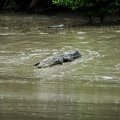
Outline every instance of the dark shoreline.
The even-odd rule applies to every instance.
[[[85,15],[81,13],[70,11],[66,10],[68,11],[62,11],[52,12],[49,14],[45,12],[39,12],[41,13],[37,12],[33,13],[23,12],[19,11],[21,12],[15,12],[11,10],[12,11],[8,10],[4,10],[6,11],[0,11],[0,14],[3,15],[13,16],[15,15],[20,16],[22,17],[23,15],[27,17],[28,16],[43,16],[43,15],[51,17],[66,18],[77,19],[78,22],[78,20],[81,22],[77,23],[79,22],[76,23],[78,24],[74,23],[70,26],[74,28],[76,27],[80,27],[91,26],[99,27],[104,26],[119,26],[120,24],[120,15],[118,14],[106,15],[104,18],[104,22],[102,23],[100,22],[100,18],[97,16],[92,16],[93,20],[93,21],[92,25],[89,21],[89,18]]]

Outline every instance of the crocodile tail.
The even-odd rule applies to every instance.
[[[38,66],[40,63],[39,62],[33,65],[34,66]]]

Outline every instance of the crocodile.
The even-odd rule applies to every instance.
[[[36,63],[36,64],[33,65],[38,67],[36,68],[43,68],[55,65],[60,64],[61,65],[65,62],[69,62],[73,61],[73,60],[78,58],[82,56],[81,55],[79,51],[76,50],[65,52],[63,54],[51,56],[41,61]]]

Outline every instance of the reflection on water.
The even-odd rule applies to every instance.
[[[68,120],[120,120],[120,92],[120,46],[120,26],[108,27],[87,27],[81,28],[79,27],[73,28],[68,25],[74,23],[76,19],[67,17],[53,16],[23,16],[25,15],[17,16],[13,15],[9,16],[0,14],[0,19],[0,120]],[[70,63],[65,63],[62,65],[58,65],[51,67],[41,69],[37,69],[33,64],[51,55],[62,54],[64,51],[76,49],[80,51],[82,55],[82,57]],[[59,28],[53,29],[49,29],[48,26],[55,24],[64,24],[66,28],[60,29]]]

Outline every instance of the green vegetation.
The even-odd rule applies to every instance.
[[[93,8],[101,9],[100,10],[100,12],[106,12],[104,13],[109,12],[107,13],[118,11],[120,6],[120,0],[4,0],[0,1],[0,8],[6,9],[4,8],[9,8],[8,6],[14,7],[14,6],[19,4],[27,7],[29,6],[29,4],[33,2],[34,4],[35,2],[41,6],[39,7],[43,6],[44,7],[46,3],[48,8],[51,3],[56,5],[59,6],[63,6],[67,8],[71,8],[72,10],[81,9],[81,8],[84,9],[91,8],[95,10],[97,10]],[[27,3],[28,5],[26,5]]]
[[[85,3],[84,4],[85,0],[53,0],[53,4],[55,4],[59,6],[62,6],[60,5],[65,6],[69,8],[72,8],[74,10],[78,8],[83,6]]]
[[[94,7],[99,5],[99,7],[106,7],[104,6],[109,7],[117,5],[116,6],[120,3],[120,0],[52,0],[54,4],[61,5],[68,7],[74,9],[72,10],[84,7]]]
[[[107,11],[102,9],[104,8],[105,10],[105,7],[108,8],[112,7],[111,12],[113,8],[118,9],[120,6],[120,0],[2,0],[1,2],[0,0],[0,7],[3,8],[7,7],[8,6],[12,6],[14,3],[14,5],[17,4],[23,4],[21,5],[25,4],[29,4],[34,1],[35,2],[37,1],[37,3],[42,5],[43,4],[50,4],[52,3],[57,5],[58,6],[65,6],[66,8],[70,8],[74,10],[81,8],[95,7],[95,6],[100,8],[101,9],[103,10],[101,11]]]
[[[94,17],[99,17],[101,24],[103,21],[105,16],[109,14],[113,14],[118,13],[120,14],[120,0],[4,0],[0,1],[0,9],[4,10],[7,9],[11,9],[24,10],[31,10],[31,11],[37,8],[38,9],[44,10],[48,10],[50,8],[58,9],[59,8],[62,6],[63,8],[70,9],[74,11],[78,11],[89,18],[90,23],[92,23],[93,20],[91,19]]]
[[[67,8],[71,8],[73,10],[78,10],[89,18],[90,23],[92,24],[92,17],[100,17],[100,22],[102,23],[104,19],[105,16],[109,14],[114,14],[119,12],[120,10],[120,0],[53,0],[53,3],[59,6],[62,6],[60,5],[67,7]]]

